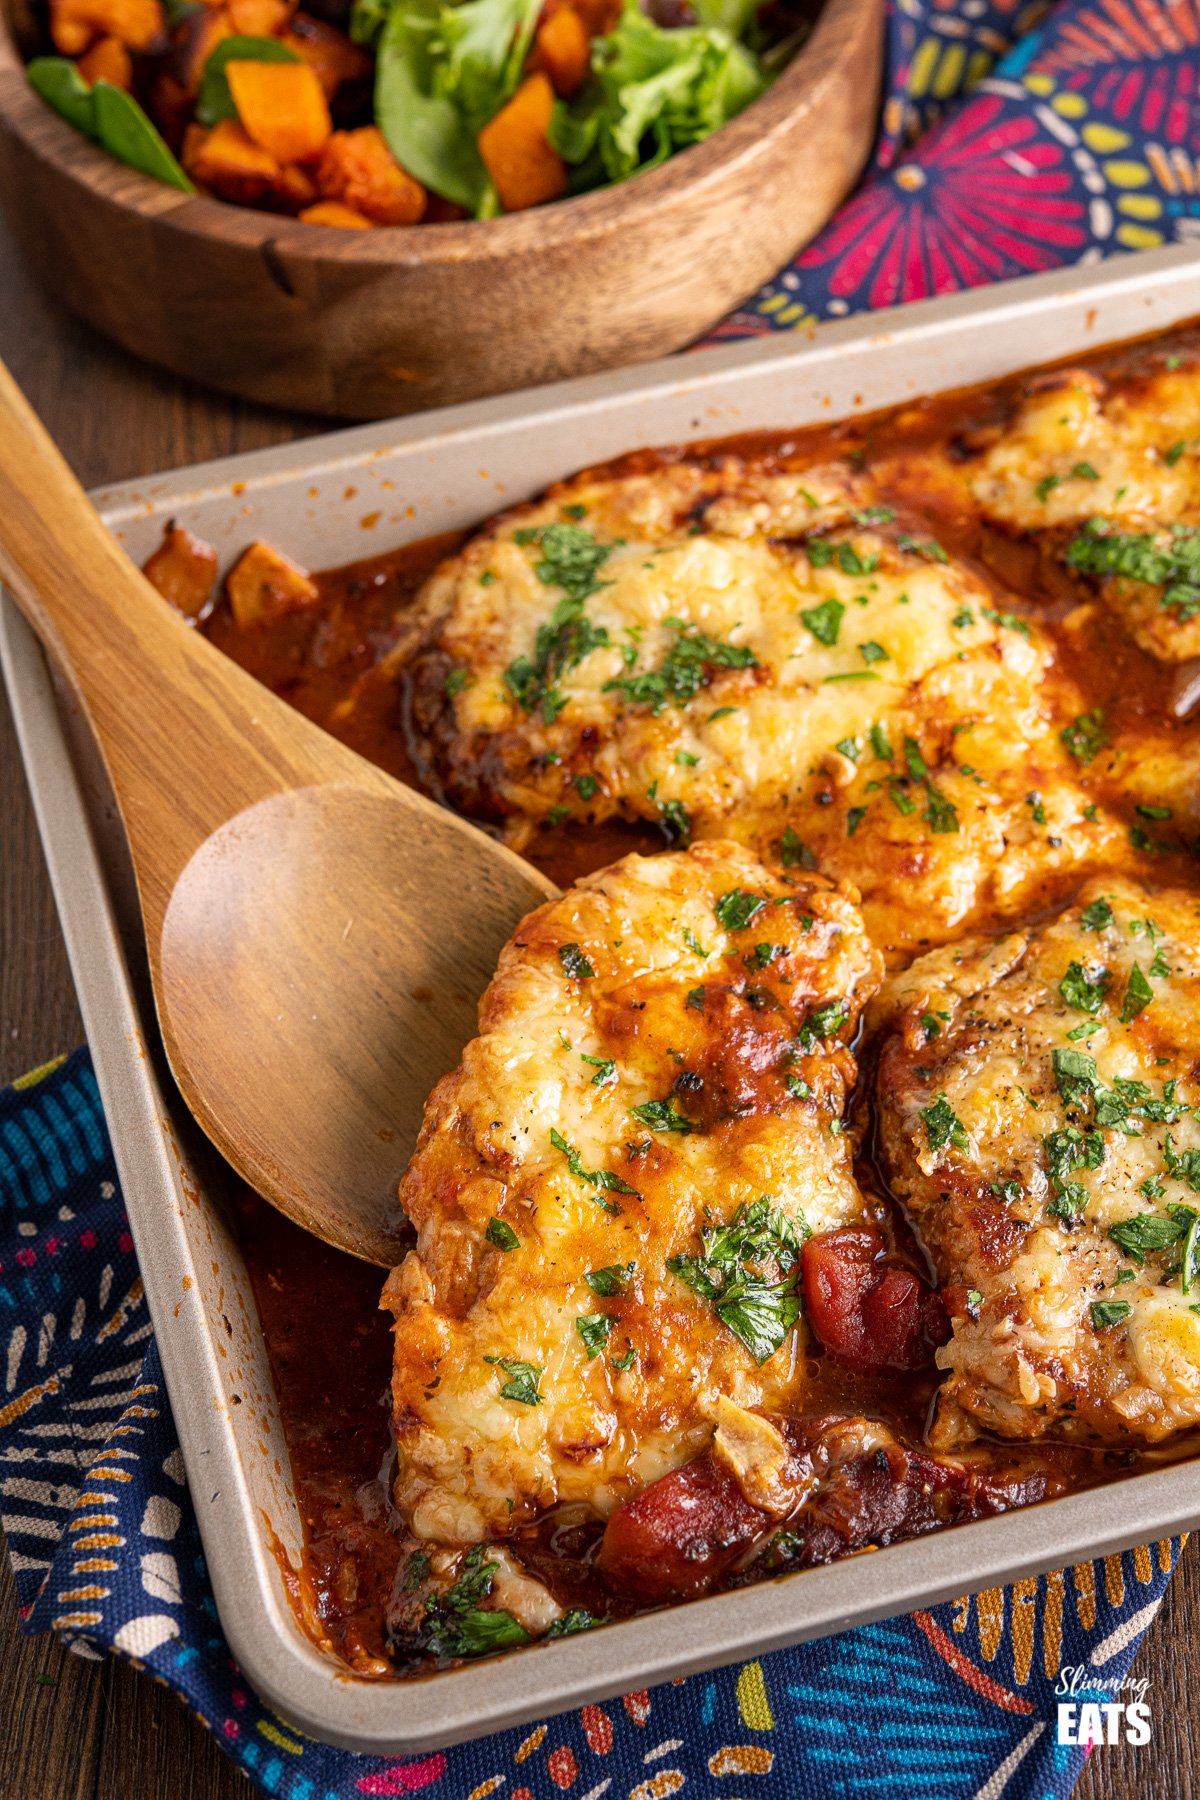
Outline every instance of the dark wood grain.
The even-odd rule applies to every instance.
[[[23,1639],[17,1629],[15,1595],[5,1560],[0,1555],[0,1800],[247,1800],[251,1790],[194,1718],[166,1690],[115,1661],[87,1662],[66,1654],[51,1638]],[[86,484],[105,482],[296,437],[315,423],[212,397],[124,358],[35,293],[0,231],[0,353],[8,362]],[[82,1029],[7,712],[0,702],[0,1082],[81,1041]],[[1137,1671],[1150,1679],[1154,1736],[1148,1749],[1104,1748],[1090,1757],[1075,1800],[1178,1800],[1200,1792],[1200,1746],[1195,1738],[1193,1697],[1200,1679],[1200,1555],[1192,1545],[1138,1659]]]
[[[495,219],[362,231],[337,230],[184,193],[119,164],[57,118],[31,92],[7,31],[0,21],[0,203],[27,253],[77,314],[169,369],[195,371],[229,392],[342,417],[384,417],[664,355],[689,343],[753,293],[814,236],[855,181],[875,134],[883,36],[881,0],[826,0],[812,34],[772,87],[720,131],[634,181]],[[23,0],[0,0],[0,17],[18,16]]]

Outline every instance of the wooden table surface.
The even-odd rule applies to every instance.
[[[231,1800],[252,1790],[173,1695],[117,1661],[89,1662],[63,1652],[53,1637],[21,1638],[8,1563],[0,1556],[0,1800]],[[33,288],[0,230],[0,351],[87,486],[291,439],[320,429],[320,422],[263,411],[197,390],[137,364],[78,326]],[[6,707],[0,698],[0,1084],[79,1042],[83,1032]],[[1103,1748],[1092,1755],[1076,1794],[1080,1800],[1170,1800],[1200,1792],[1200,1748],[1194,1737],[1193,1670],[1200,1674],[1200,1554],[1192,1544],[1138,1658],[1135,1672],[1150,1678],[1154,1736],[1148,1749]]]

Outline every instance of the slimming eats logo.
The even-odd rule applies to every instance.
[[[1151,1732],[1151,1710],[1146,1697],[1149,1686],[1148,1679],[1128,1676],[1118,1681],[1105,1681],[1084,1667],[1066,1666],[1060,1671],[1055,1690],[1057,1698],[1057,1743],[1065,1745],[1091,1746],[1125,1741],[1134,1747],[1149,1744]]]

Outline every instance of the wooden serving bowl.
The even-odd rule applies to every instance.
[[[882,0],[827,0],[810,39],[769,90],[711,138],[625,184],[494,220],[353,232],[314,225],[180,192],[119,164],[55,116],[28,86],[17,44],[28,40],[25,0],[0,0],[0,204],[31,269],[74,313],[130,351],[175,372],[255,401],[341,417],[385,417],[651,358],[686,345],[751,294],[814,235],[849,189],[865,161],[875,130],[882,52]]]

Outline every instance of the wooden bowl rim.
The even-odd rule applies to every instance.
[[[336,249],[337,261],[409,266],[481,262],[532,252],[562,250],[644,220],[649,213],[666,216],[670,203],[694,196],[767,153],[815,106],[847,56],[856,50],[861,29],[879,18],[880,0],[825,0],[810,38],[768,90],[706,140],[623,183],[501,218],[351,232],[237,205],[200,194],[188,195],[118,162],[59,118],[32,90],[4,8],[0,4],[0,119],[38,156],[57,165],[70,178],[108,202],[206,240],[279,255],[324,260]]]

